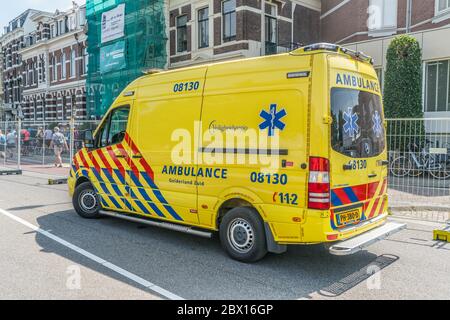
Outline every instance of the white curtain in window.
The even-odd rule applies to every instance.
[[[378,30],[388,28],[395,28],[397,25],[397,0],[370,0],[369,4],[368,13],[369,15],[368,20],[368,24],[369,30]]]

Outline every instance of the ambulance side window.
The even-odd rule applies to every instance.
[[[108,139],[109,146],[120,143],[124,140],[128,122],[129,114],[129,107],[122,107],[117,109],[112,112],[111,117]]]
[[[129,115],[129,106],[124,106],[113,110],[103,124],[102,128],[98,131],[98,135],[96,138],[96,147],[101,148],[116,144],[122,142],[125,137]]]
[[[100,148],[105,147],[108,145],[108,134],[110,118],[109,115],[106,120],[104,122],[101,128],[98,132],[95,138],[95,144],[96,148]]]

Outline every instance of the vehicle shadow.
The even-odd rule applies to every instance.
[[[217,235],[212,239],[205,239],[172,231],[111,218],[103,218],[96,220],[85,220],[77,216],[74,211],[68,210],[46,214],[37,219],[40,228],[50,232],[58,237],[184,298],[189,299],[291,299],[308,298],[310,293],[317,292],[326,297],[337,297],[394,262],[399,258],[386,255],[378,256],[367,251],[363,251],[352,256],[340,257],[330,255],[323,245],[303,246],[291,246],[286,254],[280,255],[269,254],[264,260],[254,264],[245,264],[230,259],[222,250]],[[138,284],[49,239],[40,233],[36,233],[36,240],[44,252],[51,252],[70,260],[75,264],[86,267],[140,289],[152,292]]]

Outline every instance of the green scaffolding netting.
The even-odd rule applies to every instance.
[[[154,68],[165,68],[167,61],[167,54],[166,47],[167,41],[164,5],[164,0],[87,0],[86,4],[88,27],[88,45],[89,61],[87,81],[87,113],[90,118],[98,118],[105,114],[113,101],[128,84],[143,74],[144,70]],[[115,9],[121,4],[125,4],[124,36],[113,40],[102,43],[102,20],[103,14]]]

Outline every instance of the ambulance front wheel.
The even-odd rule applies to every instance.
[[[267,249],[265,233],[263,221],[255,210],[245,207],[241,207],[230,210],[224,217],[220,225],[220,237],[222,246],[229,255],[231,257],[236,260],[248,263],[260,260],[267,254]]]
[[[73,205],[77,213],[82,217],[88,219],[94,219],[99,218],[100,205],[98,196],[95,191],[91,183],[89,182],[85,182],[77,186],[74,193],[73,198]]]

